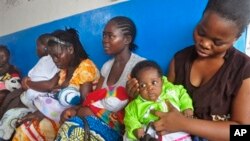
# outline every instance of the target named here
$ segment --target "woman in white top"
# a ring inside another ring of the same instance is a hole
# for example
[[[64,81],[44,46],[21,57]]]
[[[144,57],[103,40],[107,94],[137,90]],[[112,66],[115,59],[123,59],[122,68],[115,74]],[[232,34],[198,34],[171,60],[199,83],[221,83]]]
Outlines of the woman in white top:
[[[107,24],[103,32],[103,45],[105,53],[114,57],[103,64],[101,71],[101,77],[97,85],[97,90],[92,93],[89,93],[85,101],[81,107],[73,109],[67,110],[63,113],[63,119],[61,119],[64,123],[59,130],[57,140],[84,140],[84,128],[81,128],[83,130],[74,130],[70,133],[64,130],[71,130],[71,126],[72,127],[78,124],[81,127],[79,117],[86,117],[91,128],[92,133],[91,138],[95,136],[93,139],[98,137],[105,141],[114,140],[122,140],[122,129],[117,127],[113,122],[112,124],[112,118],[114,114],[117,115],[124,107],[128,101],[128,97],[125,91],[125,87],[128,76],[135,65],[139,62],[146,59],[137,55],[132,52],[136,47],[134,41],[136,33],[136,29],[135,25],[131,19],[122,16],[118,16],[111,19]],[[69,120],[65,122],[64,120]]]

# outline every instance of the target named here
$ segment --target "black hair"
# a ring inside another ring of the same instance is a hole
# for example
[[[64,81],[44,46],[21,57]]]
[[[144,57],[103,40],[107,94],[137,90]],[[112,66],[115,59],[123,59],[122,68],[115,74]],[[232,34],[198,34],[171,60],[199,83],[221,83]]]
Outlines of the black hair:
[[[60,44],[60,46],[63,46],[68,47],[72,45],[74,49],[74,60],[72,60],[72,65],[74,66],[78,66],[82,60],[88,59],[88,55],[84,49],[84,48],[79,38],[78,31],[73,28],[67,28],[64,30],[57,30],[50,34],[53,36],[48,42],[48,46],[52,46]]]
[[[143,70],[145,69],[152,68],[157,70],[159,76],[161,77],[163,74],[161,68],[155,61],[149,60],[143,60],[145,61],[141,61],[137,63],[134,67],[131,72],[131,77],[133,78],[137,78],[139,73]]]
[[[37,41],[39,41],[42,45],[46,45],[46,47],[49,40],[52,36],[52,35],[48,33],[43,33],[45,34],[41,34],[37,39]]]
[[[228,20],[233,22],[238,26],[239,30],[239,35],[243,32],[249,23],[250,21],[250,0],[209,0],[205,9],[204,13],[208,11],[212,11],[217,13],[218,14],[222,17]]]
[[[136,43],[135,45],[134,42],[136,35],[136,27],[134,23],[130,18],[123,16],[117,16],[115,17],[111,19],[110,19],[109,23],[112,22],[116,23],[118,28],[121,29],[124,35],[128,35],[131,36],[132,39],[130,44],[129,45],[129,49],[132,51],[136,49],[137,47]]]
[[[4,45],[0,45],[0,51],[4,51],[8,57],[9,59],[10,55],[10,52],[8,48],[6,48],[8,47]]]

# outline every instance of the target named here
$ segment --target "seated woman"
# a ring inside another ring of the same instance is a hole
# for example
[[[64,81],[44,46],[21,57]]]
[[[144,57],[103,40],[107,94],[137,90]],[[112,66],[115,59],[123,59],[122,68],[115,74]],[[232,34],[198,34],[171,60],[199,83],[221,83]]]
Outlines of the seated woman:
[[[92,84],[99,80],[99,72],[94,63],[89,59],[87,54],[84,49],[80,41],[76,30],[72,29],[67,29],[65,30],[58,30],[52,33],[53,38],[49,40],[48,44],[48,48],[51,56],[53,60],[56,65],[60,70],[59,74],[54,76],[51,80],[47,81],[32,82],[28,80],[26,82],[26,87],[34,89],[38,91],[47,91],[54,92],[67,87],[71,87],[76,89],[80,92],[82,101],[84,99],[86,94],[92,91]],[[40,96],[35,99],[34,104],[37,107],[38,111],[31,113],[19,120],[20,123],[24,123],[19,127],[17,128],[13,140],[54,140],[58,127],[58,121],[56,121],[60,115],[60,108],[65,108],[58,100],[56,95],[50,94],[46,96]]]
[[[104,50],[108,55],[112,55],[114,57],[112,59],[107,61],[103,66],[101,70],[102,76],[97,86],[97,90],[92,93],[89,93],[84,102],[82,107],[67,109],[62,116],[62,122],[65,120],[70,120],[63,123],[59,131],[57,139],[62,141],[67,140],[84,140],[84,123],[80,117],[85,116],[88,123],[90,127],[91,133],[91,138],[95,140],[115,141],[122,140],[122,130],[121,125],[123,122],[123,110],[128,101],[128,97],[124,88],[126,84],[127,78],[133,67],[139,62],[146,59],[133,53],[132,50],[137,46],[133,43],[135,38],[136,33],[136,29],[135,25],[131,19],[122,16],[118,16],[111,19],[107,24],[103,32],[103,42]]]
[[[41,92],[31,89],[23,90],[25,89],[19,89],[12,92],[8,95],[6,97],[2,105],[1,104],[0,119],[1,117],[0,126],[0,131],[5,134],[0,135],[1,138],[8,139],[12,134],[14,130],[14,124],[12,127],[11,123],[16,123],[12,121],[14,120],[12,119],[18,119],[30,112],[34,112],[38,109],[33,105],[34,99],[36,97],[39,95],[44,95],[48,93],[46,92]],[[37,38],[36,44],[36,48],[38,57],[40,58],[35,66],[29,71],[28,76],[27,78],[25,76],[22,80],[22,83],[25,83],[26,79],[29,79],[32,81],[37,81],[48,80],[52,78],[59,70],[58,69],[54,63],[50,55],[48,55],[47,44],[48,40],[51,38],[51,34],[46,33],[41,35]],[[8,114],[5,114],[5,112],[8,111]],[[4,114],[6,115],[2,118],[3,114]]]
[[[30,79],[32,83],[32,81],[39,81],[50,80],[59,70],[56,66],[51,57],[48,53],[47,44],[48,40],[52,37],[50,34],[46,33],[41,35],[37,38],[36,42],[36,46],[37,56],[40,58],[36,64],[28,73],[28,77],[23,77],[22,80],[22,85],[25,86],[26,79]],[[0,119],[7,110],[18,107],[18,108],[25,107],[30,108],[31,112],[37,109],[33,106],[33,101],[36,96],[46,94],[46,92],[41,92],[31,89],[23,90],[27,88],[22,87],[24,88],[17,90],[16,90],[6,97],[2,105],[1,104]]]
[[[10,52],[7,47],[8,46],[0,45],[0,106],[1,106],[3,101],[7,94],[15,90],[15,89],[19,89],[21,87],[20,80],[20,73],[17,68],[13,65],[11,65],[9,61],[10,59]]]
[[[193,141],[208,141],[206,140],[226,141],[230,140],[230,125],[241,125],[250,123],[250,105],[249,101],[250,97],[250,58],[246,55],[234,48],[233,44],[240,36],[250,22],[250,2],[247,0],[209,0],[201,19],[194,31],[194,45],[185,48],[175,54],[170,64],[169,68],[168,79],[176,84],[182,84],[187,90],[192,98],[194,106],[194,118],[187,118],[178,112],[173,108],[169,109],[169,113],[157,111],[154,114],[160,118],[153,124],[155,129],[159,134],[163,134],[180,131],[184,131],[193,135],[194,135]],[[138,88],[138,81],[135,79],[131,79],[128,83],[127,90],[132,96]]]

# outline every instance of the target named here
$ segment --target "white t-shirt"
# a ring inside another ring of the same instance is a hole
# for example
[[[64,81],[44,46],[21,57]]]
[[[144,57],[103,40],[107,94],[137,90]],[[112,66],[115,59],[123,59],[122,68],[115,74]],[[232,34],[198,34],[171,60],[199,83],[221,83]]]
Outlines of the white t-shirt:
[[[45,56],[43,56],[43,57],[39,59],[35,66],[29,71],[28,75],[31,79],[33,81],[39,81],[48,80],[52,78],[59,70],[53,61],[52,57],[49,55]]]
[[[122,100],[117,97],[113,96],[108,96],[103,99],[93,103],[93,105],[99,108],[107,109],[107,110],[111,111],[116,112],[120,110],[127,104],[128,100]],[[132,52],[130,58],[128,61],[120,77],[117,82],[113,85],[111,85],[117,87],[120,86],[126,87],[125,86],[128,79],[128,76],[135,65],[139,62],[143,60],[145,60],[145,58],[139,56],[133,53]],[[113,75],[111,74],[110,73],[111,69],[114,62],[114,58],[109,60],[102,66],[101,73],[104,78],[104,81],[102,85],[102,88],[108,88],[107,81],[109,75]]]
[[[49,55],[45,56],[43,56],[43,57],[39,59],[35,66],[29,71],[28,76],[30,77],[31,81],[41,81],[48,80],[54,77],[54,76],[59,70],[53,61],[52,57]],[[45,92],[40,92],[32,89],[28,89],[27,91],[23,93],[20,97],[22,102],[27,106],[32,109],[34,108],[33,104],[33,100],[38,96],[48,94]]]
[[[139,56],[139,55],[133,53],[132,52],[129,60],[124,68],[124,69],[119,79],[118,80],[113,86],[124,86],[124,88],[128,79],[128,76],[132,70],[135,65],[139,62],[143,60],[145,60],[145,58]],[[103,83],[102,88],[104,88],[108,87],[107,82],[108,76],[111,74],[109,74],[111,70],[112,66],[114,62],[114,58],[111,59],[104,63],[104,64],[101,69],[101,74],[104,78],[104,82]]]

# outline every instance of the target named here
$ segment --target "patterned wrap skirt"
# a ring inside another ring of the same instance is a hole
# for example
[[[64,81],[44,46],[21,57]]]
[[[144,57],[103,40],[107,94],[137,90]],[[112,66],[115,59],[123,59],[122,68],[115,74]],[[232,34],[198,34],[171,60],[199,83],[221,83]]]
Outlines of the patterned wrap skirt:
[[[90,130],[90,140],[93,141],[122,141],[122,136],[115,130],[110,127],[104,122],[102,121],[98,118],[94,116],[87,116],[86,119],[88,123]],[[59,130],[58,133],[56,140],[57,141],[83,141],[84,139],[84,132],[85,134],[84,127],[84,123],[80,117],[75,116],[70,119],[63,124],[62,125]]]
[[[16,132],[12,140],[13,141],[54,141],[55,137],[56,137],[59,126],[59,124],[47,118],[42,119],[40,122],[36,120],[30,121],[28,121],[23,124],[16,129]]]

